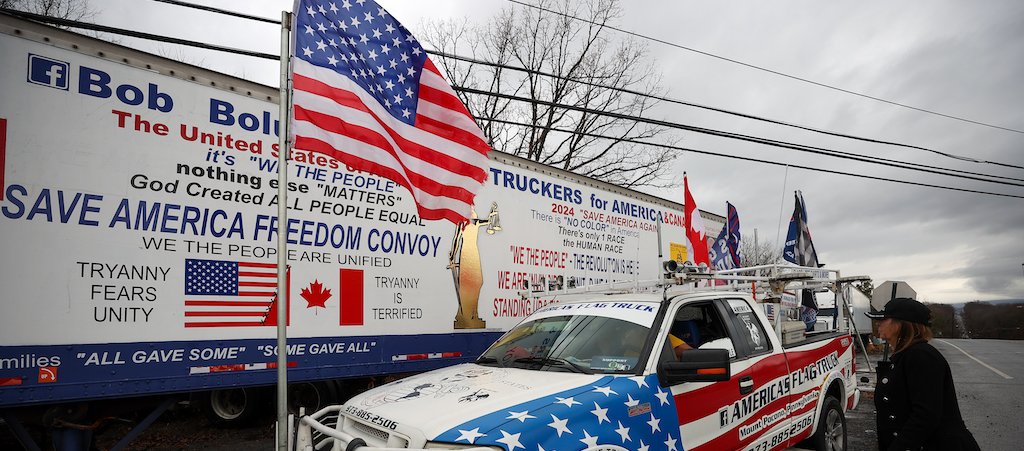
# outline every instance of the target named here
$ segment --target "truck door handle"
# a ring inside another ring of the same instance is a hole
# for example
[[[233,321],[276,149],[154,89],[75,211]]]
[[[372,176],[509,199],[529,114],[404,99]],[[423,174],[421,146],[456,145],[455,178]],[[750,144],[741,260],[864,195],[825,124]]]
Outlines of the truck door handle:
[[[739,379],[739,386],[740,394],[743,395],[753,392],[754,384],[753,380],[751,376],[744,376]]]

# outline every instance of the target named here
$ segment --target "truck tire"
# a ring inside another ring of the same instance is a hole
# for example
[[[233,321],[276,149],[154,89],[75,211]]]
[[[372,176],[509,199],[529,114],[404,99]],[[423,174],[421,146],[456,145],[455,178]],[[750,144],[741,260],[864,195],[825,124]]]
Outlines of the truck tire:
[[[315,381],[290,384],[288,390],[288,412],[297,415],[300,407],[305,407],[305,414],[309,415],[327,406],[337,403],[339,388],[333,381]]]
[[[261,403],[262,393],[258,388],[245,387],[211,391],[207,393],[203,400],[203,412],[214,426],[221,427],[238,427],[248,424],[256,415]]]
[[[829,396],[825,398],[819,419],[816,433],[808,439],[811,448],[820,451],[846,451],[847,447],[847,431],[845,413],[839,400],[832,396]]]

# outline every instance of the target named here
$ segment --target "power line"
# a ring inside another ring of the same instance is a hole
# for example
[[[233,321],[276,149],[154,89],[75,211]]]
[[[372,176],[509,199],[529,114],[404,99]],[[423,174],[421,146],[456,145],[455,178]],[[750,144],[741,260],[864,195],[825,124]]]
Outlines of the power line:
[[[871,143],[915,149],[934,153],[948,158],[976,163],[991,164],[1020,169],[1024,167],[1005,163],[982,160],[957,155],[917,146],[838,133],[761,117],[688,102],[663,96],[659,96],[623,88],[614,88],[582,80],[575,79],[532,69],[495,63],[433,50],[426,50],[428,54],[451,59],[502,69],[514,70],[523,72],[586,85],[677,104],[709,110],[754,120],[791,127],[828,135]],[[954,172],[1020,181],[1024,181],[1023,179],[951,169],[937,168]],[[913,163],[904,163],[918,166],[936,168],[932,166]],[[879,157],[880,160],[887,160]]]
[[[454,90],[472,94],[483,95],[530,103],[619,119],[629,120],[648,124],[734,139],[832,157],[910,170],[992,183],[1016,186],[1024,186],[1023,184],[945,172],[950,170],[944,169],[939,170],[917,167],[912,164],[893,160],[879,161],[873,157],[864,156],[822,148],[774,140],[736,133],[686,125],[672,122],[592,109],[573,105],[561,104],[543,100],[529,98],[462,87],[453,87]]]
[[[280,25],[282,21],[231,11],[217,8],[178,0],[152,0],[159,2],[206,11],[257,21]]]
[[[570,130],[532,124],[516,122],[493,118],[484,118],[478,117],[477,120],[484,120],[512,125],[539,128],[560,132],[578,134],[590,137],[609,139],[613,139],[629,143],[659,147],[712,156],[758,163],[796,168],[816,172],[820,172],[838,175],[917,186],[988,195],[1024,199],[1023,195],[1017,195],[991,192],[902,180],[833,170],[780,162],[720,153],[666,144],[641,141],[630,138],[611,137],[593,133]]]
[[[0,8],[0,12],[23,18],[45,23],[51,23],[76,28],[110,33],[150,40],[190,46],[267,59],[280,60],[280,56],[276,55],[199,42],[157,35],[78,21],[53,17],[4,8]]]
[[[980,181],[1017,186],[1024,186],[1020,184],[981,178],[972,175],[1021,181],[1024,180],[1007,177],[989,175],[874,157],[869,157],[851,153],[740,134],[639,117],[600,111],[569,105],[460,87],[455,87],[456,90],[473,94],[494,96],[514,100],[561,108],[571,109],[588,113],[641,122],[728,138],[741,140],[778,147],[863,162]],[[198,47],[270,59],[279,59],[279,56],[191,41],[155,35],[117,28],[5,9],[0,9],[5,12],[44,22],[49,22],[79,28],[122,34],[135,37]],[[499,65],[498,67],[520,70],[527,69]],[[212,12],[225,13],[211,7]],[[956,175],[949,172],[964,174],[970,175]],[[174,1],[174,5],[182,2]],[[445,55],[451,57],[455,55]]]
[[[983,126],[1023,134],[1024,131],[990,124],[921,108],[864,94],[792,75],[737,60],[724,57],[685,46],[605,24],[601,24],[565,13],[526,3],[516,0],[506,0],[513,3],[569,18],[586,23],[603,27],[626,34],[714,58],[806,83],[869,99],[913,110]]]
[[[953,159],[971,162],[997,165],[1020,169],[1024,167],[1005,163],[982,160],[957,155],[917,146],[838,133],[727,110],[683,101],[662,96],[657,96],[623,88],[613,88],[597,84],[525,68],[498,64],[441,52],[428,50],[427,52],[438,56],[506,69],[516,70],[601,88],[618,91],[625,93],[746,118],[805,130],[828,135],[867,142],[915,149],[930,152]],[[121,34],[133,37],[215,50],[267,59],[280,60],[279,56],[186,40],[155,35],[123,29],[26,13],[21,14],[37,20],[85,29]],[[257,21],[280,25],[280,21],[178,0],[152,0],[159,2]],[[921,167],[938,169],[966,174],[1020,181],[1024,179],[984,174],[961,170],[941,168],[915,163],[903,163]],[[586,22],[586,20],[542,8],[536,8]],[[4,10],[13,13],[21,13],[20,11]],[[618,31],[627,32],[613,27],[608,27]],[[877,159],[884,161],[894,161],[881,158]]]

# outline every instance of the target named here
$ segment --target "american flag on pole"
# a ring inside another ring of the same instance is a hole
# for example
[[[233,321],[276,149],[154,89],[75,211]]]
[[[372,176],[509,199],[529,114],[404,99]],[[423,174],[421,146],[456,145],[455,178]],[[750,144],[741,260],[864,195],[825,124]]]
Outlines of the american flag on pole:
[[[256,263],[195,259],[186,259],[185,268],[185,327],[226,327],[249,326],[276,326],[276,263]]]
[[[474,197],[487,178],[489,147],[481,130],[415,38],[387,12],[372,0],[296,0],[293,57],[292,61],[293,109],[290,126],[293,137],[293,152],[308,151],[329,155],[352,168],[385,177],[409,189],[416,201],[422,219],[447,219],[457,224],[469,220]]]

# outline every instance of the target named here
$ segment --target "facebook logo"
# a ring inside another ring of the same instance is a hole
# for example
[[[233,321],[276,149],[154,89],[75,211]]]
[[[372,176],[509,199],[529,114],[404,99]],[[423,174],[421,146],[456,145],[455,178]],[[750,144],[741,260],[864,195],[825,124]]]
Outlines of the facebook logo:
[[[69,71],[70,67],[69,63],[33,54],[28,54],[28,82],[32,83],[64,90],[69,90]]]

